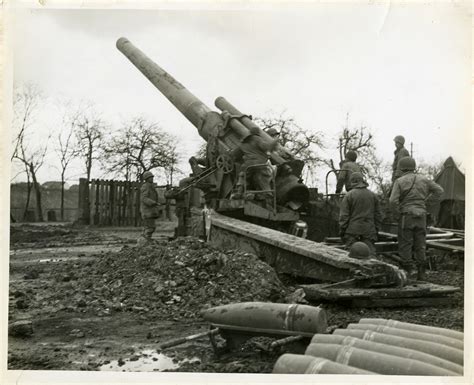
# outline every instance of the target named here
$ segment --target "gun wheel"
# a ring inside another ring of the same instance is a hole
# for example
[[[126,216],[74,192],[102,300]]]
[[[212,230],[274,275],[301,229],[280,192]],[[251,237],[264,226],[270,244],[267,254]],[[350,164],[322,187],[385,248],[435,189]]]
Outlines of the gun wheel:
[[[227,174],[233,171],[234,167],[234,163],[231,157],[223,154],[218,156],[215,163],[217,168],[223,171],[224,174]]]

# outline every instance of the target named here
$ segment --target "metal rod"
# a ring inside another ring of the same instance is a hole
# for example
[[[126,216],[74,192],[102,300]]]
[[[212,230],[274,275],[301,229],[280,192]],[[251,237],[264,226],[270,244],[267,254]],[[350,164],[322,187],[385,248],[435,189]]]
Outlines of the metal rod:
[[[170,340],[159,345],[159,350],[164,349],[186,343],[187,342],[205,337],[218,334],[220,330],[220,329],[216,328],[209,331],[204,332],[188,336]]]

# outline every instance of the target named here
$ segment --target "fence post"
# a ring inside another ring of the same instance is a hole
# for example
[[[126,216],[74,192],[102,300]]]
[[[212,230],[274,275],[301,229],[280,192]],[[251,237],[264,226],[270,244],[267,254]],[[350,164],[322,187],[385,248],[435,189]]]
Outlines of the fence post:
[[[79,212],[78,220],[77,220],[79,224],[88,225],[90,222],[90,210],[89,187],[89,181],[85,178],[79,178],[79,200],[78,204]]]

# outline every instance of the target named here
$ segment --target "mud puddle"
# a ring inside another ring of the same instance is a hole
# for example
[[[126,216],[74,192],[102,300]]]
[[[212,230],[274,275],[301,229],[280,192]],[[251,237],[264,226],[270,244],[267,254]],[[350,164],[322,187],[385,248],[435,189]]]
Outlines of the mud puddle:
[[[139,371],[165,371],[178,369],[182,365],[186,363],[196,363],[201,361],[197,357],[191,358],[187,358],[180,360],[152,350],[144,350],[131,358],[123,360],[121,359],[112,361],[101,366],[97,369],[101,371],[124,371],[128,372]]]
[[[35,248],[30,248],[14,250],[10,250],[10,257],[24,258],[25,257],[34,255],[36,259],[46,257],[53,255],[63,254],[67,254],[67,258],[73,257],[77,257],[78,255],[95,254],[107,251],[108,252],[116,252],[123,248],[124,243],[119,244],[109,245],[105,244],[89,245],[85,245],[61,247],[43,248],[39,249]]]

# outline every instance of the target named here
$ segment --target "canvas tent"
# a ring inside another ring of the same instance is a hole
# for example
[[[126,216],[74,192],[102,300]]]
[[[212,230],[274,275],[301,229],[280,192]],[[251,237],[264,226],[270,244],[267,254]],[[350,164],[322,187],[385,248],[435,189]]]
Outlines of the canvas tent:
[[[452,157],[449,157],[444,163],[442,171],[435,177],[435,182],[442,186],[444,190],[441,200],[437,217],[436,225],[443,228],[464,229],[465,205],[465,176],[456,165]]]

